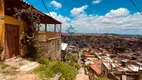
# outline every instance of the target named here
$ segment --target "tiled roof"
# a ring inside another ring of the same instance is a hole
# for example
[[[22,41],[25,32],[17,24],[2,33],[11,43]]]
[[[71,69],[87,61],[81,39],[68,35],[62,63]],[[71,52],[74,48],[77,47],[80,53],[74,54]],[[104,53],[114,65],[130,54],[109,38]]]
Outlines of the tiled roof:
[[[97,60],[99,61],[94,61],[95,64],[100,65],[102,64],[102,60]]]
[[[33,10],[37,11],[40,16],[40,23],[45,24],[45,23],[50,24],[63,24],[61,22],[44,13],[40,11],[33,6],[27,3],[22,0],[5,0],[5,8],[12,8],[10,9],[12,10],[8,10],[6,9],[5,14],[11,16],[12,16],[16,13],[15,12],[13,8],[21,9],[24,7],[22,6],[32,7]]]
[[[87,57],[94,58],[95,56],[94,55],[90,55],[90,52],[85,52],[83,53],[85,57]]]
[[[96,64],[92,64],[94,65],[90,65],[90,69],[91,67],[97,74],[101,74],[101,70],[98,68]]]

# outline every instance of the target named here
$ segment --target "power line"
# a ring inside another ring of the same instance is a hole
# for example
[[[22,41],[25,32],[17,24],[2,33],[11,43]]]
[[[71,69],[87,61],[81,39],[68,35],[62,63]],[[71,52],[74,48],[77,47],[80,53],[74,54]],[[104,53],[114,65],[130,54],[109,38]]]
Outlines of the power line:
[[[45,8],[49,14],[50,17],[52,17],[49,10],[48,9],[43,0],[41,0]],[[59,30],[58,26],[57,29]],[[49,26],[51,27],[50,24]],[[53,29],[53,28],[52,27],[52,29]]]
[[[138,11],[142,16],[142,14],[140,10],[136,5],[133,0],[130,0],[134,6]]]
[[[50,13],[43,0],[41,0],[45,8],[49,14],[50,17],[52,17]],[[54,29],[52,28],[51,28],[52,30]],[[51,27],[50,24],[49,26]]]
[[[43,0],[41,0],[45,8],[49,14],[51,18],[51,14],[50,13]]]

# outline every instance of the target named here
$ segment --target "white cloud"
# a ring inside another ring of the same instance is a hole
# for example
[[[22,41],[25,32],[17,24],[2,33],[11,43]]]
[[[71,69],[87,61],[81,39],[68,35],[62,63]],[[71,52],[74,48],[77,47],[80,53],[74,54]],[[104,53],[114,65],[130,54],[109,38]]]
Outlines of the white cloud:
[[[56,9],[62,8],[62,4],[54,0],[52,0],[50,4],[52,4],[55,8],[56,6]]]
[[[98,4],[103,0],[93,0],[92,4]]]
[[[81,14],[82,13],[84,13],[84,11],[88,6],[89,5],[85,5],[83,6],[78,8],[74,8],[71,10],[71,14],[74,16],[77,16]]]
[[[129,15],[130,11],[125,8],[120,8],[116,10],[111,10],[110,12],[106,14],[106,17],[125,17]]]
[[[70,21],[72,20],[68,17],[60,15],[62,14],[58,14],[55,12],[50,12],[50,14],[51,16],[61,22],[62,22],[62,27],[64,28],[62,28],[65,33],[65,31],[70,25]],[[49,14],[49,13],[47,14],[48,16]]]
[[[63,16],[59,14],[59,15],[55,12],[50,12],[51,16],[56,19],[62,22],[63,23],[70,21],[71,19],[67,17]]]
[[[81,14],[75,17],[74,18],[71,22],[72,26],[75,27],[76,31],[80,33],[84,32],[89,33],[111,33],[132,34],[142,34],[142,25],[141,27],[142,23],[142,17],[139,13],[131,14],[130,15],[130,11],[124,8],[120,8],[116,10],[112,10],[105,15],[103,16],[90,14],[88,15],[84,13],[85,14]]]
[[[63,23],[63,30],[65,33],[67,29],[70,25],[70,24],[75,28],[76,32],[81,33],[109,33],[126,34],[141,34],[142,36],[142,17],[138,12],[133,14],[130,14],[130,11],[124,8],[120,8],[115,10],[109,10],[111,11],[107,13],[103,16],[92,14],[86,14],[83,10],[83,13],[76,14],[79,16],[74,16],[72,19],[68,17],[58,14],[55,12],[51,12],[50,14],[55,18]]]

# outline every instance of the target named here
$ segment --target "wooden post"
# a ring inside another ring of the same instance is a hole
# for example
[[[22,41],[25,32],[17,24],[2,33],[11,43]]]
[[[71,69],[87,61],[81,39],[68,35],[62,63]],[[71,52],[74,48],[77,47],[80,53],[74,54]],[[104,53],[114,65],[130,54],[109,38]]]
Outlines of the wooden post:
[[[60,33],[62,33],[62,24],[60,24]]]
[[[47,17],[45,17],[45,31],[47,31]]]
[[[54,24],[54,32],[56,32],[56,24]]]
[[[47,31],[47,24],[45,22],[45,31]]]

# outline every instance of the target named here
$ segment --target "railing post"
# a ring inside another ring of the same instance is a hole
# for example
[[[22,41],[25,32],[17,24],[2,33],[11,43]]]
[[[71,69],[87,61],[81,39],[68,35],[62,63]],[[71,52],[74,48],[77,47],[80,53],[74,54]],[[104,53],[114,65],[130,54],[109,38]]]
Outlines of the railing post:
[[[54,24],[54,32],[56,32],[56,24]]]
[[[45,31],[47,31],[47,24],[45,22]]]
[[[60,24],[60,34],[62,31],[62,24]]]

